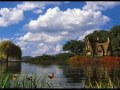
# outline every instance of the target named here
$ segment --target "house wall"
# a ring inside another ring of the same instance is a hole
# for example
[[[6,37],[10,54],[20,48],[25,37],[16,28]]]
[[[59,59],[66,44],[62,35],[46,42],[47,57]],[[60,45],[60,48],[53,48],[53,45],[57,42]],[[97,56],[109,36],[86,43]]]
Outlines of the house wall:
[[[107,50],[110,48],[108,48],[110,43],[109,39],[107,42],[101,43],[95,42],[93,43],[97,46],[93,48],[95,49],[96,49],[96,52],[93,54],[98,54],[96,55],[101,56],[106,55],[104,56],[110,55],[110,50]],[[88,38],[87,38],[85,46],[86,55],[89,56],[87,55],[92,55],[93,47],[92,49],[91,44],[91,43]],[[98,48],[101,44],[102,48]],[[101,50],[101,52],[97,52],[100,50]],[[104,50],[104,51],[103,52],[103,50]],[[108,53],[108,51],[109,51],[109,52]]]
[[[87,52],[86,56],[87,55],[88,56],[93,54],[91,52]]]

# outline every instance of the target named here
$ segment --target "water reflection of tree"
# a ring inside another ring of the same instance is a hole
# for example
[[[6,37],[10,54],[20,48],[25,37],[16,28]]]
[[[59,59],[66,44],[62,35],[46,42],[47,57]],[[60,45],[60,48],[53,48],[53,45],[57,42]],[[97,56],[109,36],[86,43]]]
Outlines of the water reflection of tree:
[[[85,70],[85,84],[86,86],[90,84],[90,81],[94,87],[95,84],[96,86],[96,82],[102,82],[102,84],[107,84],[109,81],[110,80],[113,82],[111,83],[115,83],[113,84],[117,86],[118,84],[119,81],[119,85],[120,84],[119,80],[120,82],[120,69],[118,68],[113,68],[109,69],[108,67],[104,67],[101,65],[102,66],[98,65],[94,65],[92,66],[86,67]]]
[[[71,79],[67,81],[69,82],[67,83],[72,83],[70,82],[75,83],[80,83],[87,78],[90,78],[88,77],[95,79],[101,77],[101,76],[103,72],[100,72],[104,69],[102,68],[97,68],[100,66],[93,66],[79,67],[74,67],[70,66],[66,67],[65,66],[60,68],[64,69],[63,70],[63,74],[64,74],[66,78]]]
[[[120,69],[118,68],[114,68],[110,69],[106,67],[103,67],[103,66],[99,64],[99,65],[97,64],[95,65],[90,65],[82,67],[75,67],[75,68],[71,66],[61,67],[63,70],[63,74],[64,74],[66,78],[71,79],[67,81],[69,82],[67,83],[81,83],[84,79],[86,84],[87,81],[88,83],[88,79],[92,79],[90,80],[95,81],[103,80],[103,81],[107,79],[108,77],[112,78],[110,79],[115,82],[116,79],[119,79],[120,81]]]
[[[1,63],[0,68],[0,73],[4,73],[2,72],[7,73],[14,73],[12,74],[16,73],[20,73],[21,71],[21,62],[9,62],[7,63]]]
[[[51,66],[52,64],[53,66],[53,62],[51,61],[42,61],[38,64],[34,64],[37,66],[41,66],[43,68],[47,68]]]
[[[68,83],[81,83],[84,77],[84,74],[83,69],[70,67],[63,67],[63,73],[68,80]],[[70,80],[69,81],[69,79],[70,79]]]

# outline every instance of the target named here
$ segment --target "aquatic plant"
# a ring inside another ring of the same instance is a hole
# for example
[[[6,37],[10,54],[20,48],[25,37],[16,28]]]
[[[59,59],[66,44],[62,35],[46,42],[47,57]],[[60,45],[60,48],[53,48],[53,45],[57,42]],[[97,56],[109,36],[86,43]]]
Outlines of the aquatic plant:
[[[1,74],[0,77],[0,88],[53,88],[52,83],[51,85],[52,79],[47,78],[48,76],[49,75],[45,75],[37,76],[37,74],[32,75],[24,74],[11,74],[7,73],[5,74]]]

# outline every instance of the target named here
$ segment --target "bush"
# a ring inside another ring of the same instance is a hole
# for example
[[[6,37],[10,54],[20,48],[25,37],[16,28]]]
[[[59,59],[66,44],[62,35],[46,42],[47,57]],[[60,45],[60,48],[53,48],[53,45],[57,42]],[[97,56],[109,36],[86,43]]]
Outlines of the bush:
[[[68,58],[68,63],[71,65],[76,66],[80,66],[84,65],[88,63],[88,61],[92,61],[88,59],[90,58],[78,56],[74,56],[72,57],[69,59]]]
[[[118,68],[119,68],[120,64],[120,58],[118,57],[106,56],[104,57],[103,57],[99,60],[101,61],[103,66],[109,68],[113,69]]]

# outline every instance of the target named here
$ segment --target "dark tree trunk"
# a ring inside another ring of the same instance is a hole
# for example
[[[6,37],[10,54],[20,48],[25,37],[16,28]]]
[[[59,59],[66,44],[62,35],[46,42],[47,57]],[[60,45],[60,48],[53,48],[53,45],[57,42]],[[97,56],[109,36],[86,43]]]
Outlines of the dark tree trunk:
[[[7,56],[6,61],[7,63],[9,58],[7,54]]]

